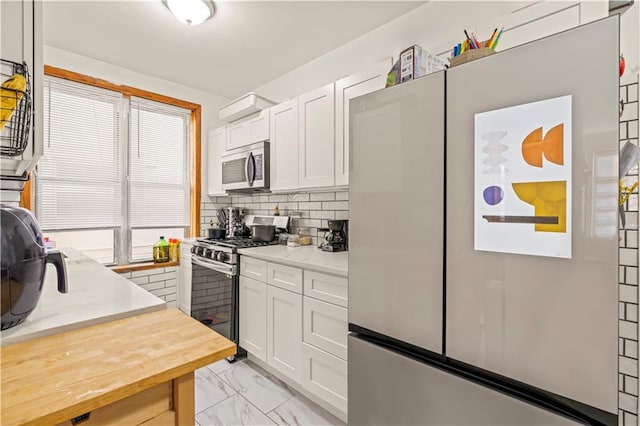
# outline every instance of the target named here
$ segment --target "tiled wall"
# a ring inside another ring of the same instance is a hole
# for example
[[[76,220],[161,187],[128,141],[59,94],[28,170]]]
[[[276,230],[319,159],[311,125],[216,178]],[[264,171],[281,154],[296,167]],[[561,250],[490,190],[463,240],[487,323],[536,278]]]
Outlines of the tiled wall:
[[[620,232],[619,303],[619,425],[638,425],[638,191],[636,190],[625,205],[626,228]],[[620,149],[628,140],[638,146],[638,103],[639,87],[637,79],[635,83],[622,85],[620,89],[620,96],[624,104],[624,112],[620,119]],[[639,179],[637,165],[623,180],[626,187],[631,185]]]
[[[277,203],[281,215],[292,215],[291,232],[296,234],[302,228],[307,228],[312,240],[312,244],[316,244],[317,228],[322,227],[327,227],[327,221],[333,219],[348,219],[348,191],[342,191],[312,192],[308,193],[300,192],[288,194],[273,194],[265,195],[259,194],[243,196],[219,197],[202,205],[202,231],[204,236],[209,225],[208,221],[215,217],[215,209],[227,206],[242,207],[246,209],[246,214],[272,215]]]
[[[126,278],[165,301],[168,307],[177,307],[177,267],[173,267],[159,268],[123,273],[122,276]]]

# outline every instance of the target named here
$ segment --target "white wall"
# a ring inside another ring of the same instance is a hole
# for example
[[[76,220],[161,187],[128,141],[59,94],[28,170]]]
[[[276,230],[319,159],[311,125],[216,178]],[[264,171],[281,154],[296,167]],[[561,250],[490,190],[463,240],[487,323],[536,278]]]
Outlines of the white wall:
[[[495,27],[505,27],[502,49],[509,43],[509,31],[517,32],[524,25],[537,18],[548,15],[556,11],[579,5],[577,11],[580,23],[584,23],[607,16],[608,12],[608,2],[599,0],[586,2],[570,1],[533,2],[529,1],[508,1],[494,2],[476,1],[430,2],[384,25],[253,90],[263,96],[278,101],[291,98],[346,76],[363,71],[389,57],[397,58],[400,51],[412,45],[417,44],[434,53],[448,55],[454,45],[464,39],[463,28],[475,32],[480,40],[488,38]],[[536,30],[544,36],[557,31],[550,27]]]
[[[202,189],[203,199],[208,199],[206,192],[206,143],[209,131],[221,125],[218,119],[218,108],[230,100],[208,92],[207,92],[137,72],[49,46],[44,47],[44,64],[53,66],[109,81],[113,83],[125,85],[199,104],[202,108]]]
[[[640,33],[639,29],[640,25],[640,6],[637,0],[631,7],[623,11],[620,15],[621,38],[620,39],[620,52],[624,55],[626,64],[626,69],[624,74],[621,79],[621,84],[628,84],[636,81],[640,72]]]

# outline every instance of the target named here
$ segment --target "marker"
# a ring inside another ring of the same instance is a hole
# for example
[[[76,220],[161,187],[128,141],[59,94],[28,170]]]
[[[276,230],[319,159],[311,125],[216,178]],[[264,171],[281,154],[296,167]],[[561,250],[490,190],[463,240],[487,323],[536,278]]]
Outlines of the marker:
[[[471,43],[471,40],[468,34],[466,29],[463,29],[465,35],[469,43],[470,41]]]
[[[485,47],[491,47],[491,45],[496,34],[498,30],[499,29],[495,28],[493,33],[492,34],[490,38],[487,42]]]
[[[478,42],[476,38],[475,33],[472,33],[472,39],[475,45],[476,46],[474,47],[479,49],[481,47],[479,42]]]
[[[491,48],[495,50],[496,47],[499,41],[499,39],[501,35],[503,32],[504,27],[503,26],[495,38],[491,46]]]

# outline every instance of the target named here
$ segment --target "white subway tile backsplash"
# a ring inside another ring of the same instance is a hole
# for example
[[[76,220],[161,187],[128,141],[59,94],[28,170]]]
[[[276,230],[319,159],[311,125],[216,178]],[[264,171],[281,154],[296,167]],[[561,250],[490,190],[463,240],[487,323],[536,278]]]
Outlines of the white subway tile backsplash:
[[[627,303],[626,306],[626,318],[625,318],[627,321],[638,322],[638,305],[629,303]]]
[[[620,417],[623,419],[623,426],[638,426],[638,416],[630,413],[623,413],[623,416]]]
[[[622,410],[636,414],[637,414],[637,397],[632,396],[625,393],[619,393],[619,406]]]
[[[323,219],[330,220],[335,219],[335,211],[327,210],[319,210],[315,211],[310,211],[309,214],[309,218],[314,219]]]
[[[626,247],[631,248],[638,248],[638,231],[629,230],[625,232],[626,234]]]
[[[158,289],[153,291],[152,293],[158,297],[176,293],[176,289],[175,287],[169,288],[165,287],[165,288]]]
[[[149,277],[147,276],[144,276],[140,277],[132,278],[131,281],[138,285],[145,284],[149,282]]]
[[[131,272],[131,277],[134,278],[146,276],[155,275],[164,273],[164,268],[153,268],[155,269],[150,269],[134,271]]]
[[[336,211],[336,220],[348,220],[349,218],[348,211]]]
[[[638,121],[636,120],[628,122],[627,138],[638,138]]]
[[[320,202],[300,202],[298,205],[299,210],[317,210],[322,209],[322,203]]]
[[[638,104],[639,103],[636,102],[632,103],[628,103],[624,105],[624,110],[622,116],[620,117],[620,121],[624,121],[637,120],[638,112]],[[635,137],[633,136],[628,136],[631,137]]]
[[[638,363],[637,359],[633,359],[622,356],[619,356],[619,369],[620,373],[634,377],[638,377]]]
[[[624,355],[629,358],[638,358],[638,342],[634,340],[626,340],[625,343],[625,350]]]
[[[176,271],[171,271],[173,272],[169,272],[161,274],[149,276],[149,282],[154,282],[163,281],[176,278]]]
[[[619,284],[619,300],[625,302],[634,303],[638,303],[638,286],[632,286],[623,284]]]
[[[619,322],[619,336],[628,339],[638,339],[637,330],[637,323],[621,320]]]
[[[638,101],[638,85],[637,83],[628,86],[627,97],[626,102],[634,102]]]
[[[165,288],[165,282],[163,281],[158,281],[160,282],[156,282],[145,284],[141,284],[140,287],[141,287],[148,291],[153,293],[155,290],[159,290],[160,289]]]
[[[634,249],[621,248],[619,252],[619,262],[621,265],[632,266],[638,266],[638,250]]]
[[[295,202],[308,202],[311,196],[307,193],[298,193],[296,194],[289,194],[288,197],[288,201]]]
[[[346,201],[338,201],[334,202],[323,202],[322,205],[322,209],[325,210],[348,210],[348,202]]]
[[[349,199],[349,195],[348,191],[344,191],[340,192],[337,192],[336,195],[336,200],[347,200]]]
[[[638,267],[626,266],[625,269],[625,283],[631,285],[638,285]]]
[[[628,86],[621,86],[620,89],[620,99],[623,103],[627,103],[627,92]]]
[[[310,201],[334,201],[336,198],[336,193],[331,192],[329,193],[311,193],[310,196]]]
[[[270,195],[268,201],[271,202],[285,202],[288,200],[288,196],[286,195]]]

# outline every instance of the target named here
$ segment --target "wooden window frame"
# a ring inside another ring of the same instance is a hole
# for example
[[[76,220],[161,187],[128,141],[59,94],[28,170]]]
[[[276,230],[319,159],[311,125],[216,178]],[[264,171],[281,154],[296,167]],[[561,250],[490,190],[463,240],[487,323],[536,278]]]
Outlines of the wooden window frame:
[[[198,237],[200,233],[201,174],[201,105],[148,91],[125,85],[116,84],[111,82],[49,65],[44,65],[44,75],[59,78],[121,93],[125,98],[137,97],[191,110],[190,127],[191,151],[190,166],[190,226],[189,237]],[[22,206],[32,210],[32,181],[31,177],[25,185],[21,199]],[[136,267],[135,265],[121,265],[129,270]],[[148,265],[140,265],[141,269],[149,269]],[[167,264],[158,264],[158,267],[165,267]]]

